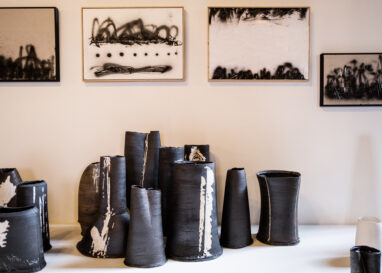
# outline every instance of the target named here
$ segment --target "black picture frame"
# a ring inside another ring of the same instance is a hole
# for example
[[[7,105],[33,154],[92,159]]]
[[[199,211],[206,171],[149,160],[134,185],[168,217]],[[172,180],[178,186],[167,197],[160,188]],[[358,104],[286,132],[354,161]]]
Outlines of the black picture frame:
[[[382,106],[382,53],[324,53],[320,54],[320,107],[332,107],[367,106]]]
[[[28,9],[32,10],[41,9],[52,9],[54,14],[54,20],[53,18],[54,28],[54,36],[52,40],[54,40],[54,51],[55,55],[50,59],[55,62],[52,66],[54,65],[54,75],[48,76],[50,77],[45,76],[44,79],[34,78],[12,79],[8,78],[4,78],[0,75],[0,82],[60,82],[60,56],[59,51],[60,53],[59,46],[59,15],[58,8],[48,6],[50,7],[0,7],[0,12],[7,9],[12,10],[17,10]],[[34,57],[29,55],[28,50],[31,52],[33,51],[36,52],[34,48],[32,49],[26,45],[19,45],[20,47],[23,46],[23,49],[20,48],[20,54],[23,53],[24,47],[26,52],[27,52],[28,56],[24,56],[21,58],[31,58],[35,63],[41,63],[43,61],[44,66],[49,64],[46,60],[39,60],[37,56],[38,56],[38,51]],[[0,51],[0,57],[6,58],[7,57],[2,55]],[[40,75],[47,72],[41,71]],[[42,66],[40,65],[40,70],[42,70]],[[45,32],[42,37],[47,34]],[[16,60],[15,58],[14,63],[17,63]],[[1,65],[0,67],[0,72],[1,74]]]

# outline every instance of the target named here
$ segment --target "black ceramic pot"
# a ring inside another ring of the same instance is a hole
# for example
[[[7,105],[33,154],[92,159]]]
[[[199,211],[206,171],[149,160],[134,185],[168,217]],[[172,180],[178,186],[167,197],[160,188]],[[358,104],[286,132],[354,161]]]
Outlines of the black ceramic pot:
[[[261,210],[259,228],[256,238],[263,243],[273,245],[294,245],[299,243],[298,228],[298,221],[297,217],[298,213],[298,198],[301,176],[298,172],[272,170],[270,171],[257,172],[257,176],[259,183],[261,195]]]
[[[222,249],[220,245],[218,234],[216,198],[216,187],[214,169],[214,163],[208,162],[183,162],[174,162],[174,173],[170,213],[171,213],[171,224],[167,239],[166,252],[169,257],[176,260],[187,261],[201,261],[214,259],[218,257],[222,254]]]
[[[174,162],[178,161],[182,161],[184,156],[184,147],[162,147],[159,151],[159,164],[158,179],[159,187],[162,193],[162,210],[163,228],[163,232],[164,236],[167,236],[167,232],[170,221],[169,209],[170,205],[171,193],[171,188],[173,181],[173,166]]]
[[[130,191],[132,185],[137,185],[148,188],[156,188],[158,185],[158,167],[159,159],[160,137],[159,131],[151,131],[149,134],[143,133],[126,131],[125,136],[125,148],[126,166],[127,200],[127,206],[130,207]]]
[[[374,248],[366,246],[355,246],[351,248],[350,253],[351,269],[351,273],[380,273],[381,257],[381,252]]]
[[[28,207],[10,208],[0,208],[0,272],[24,272],[26,273],[39,271],[45,267],[46,263],[44,257],[43,244],[40,226],[40,215],[38,209],[32,205]]]
[[[21,183],[22,181],[20,176],[16,168],[0,168],[0,206],[5,207],[12,207],[16,206],[16,189],[17,185]]]
[[[99,181],[100,199],[100,204],[97,218],[93,224],[89,227],[81,241],[77,245],[78,250],[84,255],[99,258],[121,258],[125,256],[129,219],[129,215],[126,208],[126,191],[125,158],[121,156],[106,156],[100,158],[100,177]]]
[[[223,209],[220,242],[223,247],[232,248],[241,248],[252,244],[253,240],[251,235],[250,216],[247,187],[245,170],[242,168],[234,168],[227,171],[227,172]]]
[[[147,268],[160,266],[167,262],[165,252],[162,229],[161,200],[161,194],[160,190],[146,189],[139,186],[132,186],[131,193],[131,204],[129,232],[128,236],[126,254],[124,263],[129,266],[136,267]]]
[[[98,161],[87,166],[82,175],[79,186],[78,203],[78,221],[81,226],[81,234],[84,235],[86,231],[89,227],[96,219],[98,213],[99,205],[99,200],[100,192],[99,185],[100,165]]]
[[[42,234],[44,251],[47,251],[51,249],[50,238],[49,225],[48,210],[47,189],[47,185],[45,181],[30,181],[21,183],[17,187],[17,206],[20,207],[31,206],[35,206],[39,210],[41,229]]]
[[[197,161],[206,162],[210,161],[209,152],[209,145],[185,145],[184,148],[184,159],[187,161]]]

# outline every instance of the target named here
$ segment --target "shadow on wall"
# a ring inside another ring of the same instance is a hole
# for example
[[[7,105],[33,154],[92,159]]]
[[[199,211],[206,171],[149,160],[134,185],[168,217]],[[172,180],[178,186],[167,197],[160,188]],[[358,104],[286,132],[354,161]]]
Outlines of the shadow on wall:
[[[247,181],[248,194],[251,222],[252,225],[258,225],[259,223],[260,215],[261,203],[260,190],[258,180],[256,174],[257,173],[248,172],[246,173]]]

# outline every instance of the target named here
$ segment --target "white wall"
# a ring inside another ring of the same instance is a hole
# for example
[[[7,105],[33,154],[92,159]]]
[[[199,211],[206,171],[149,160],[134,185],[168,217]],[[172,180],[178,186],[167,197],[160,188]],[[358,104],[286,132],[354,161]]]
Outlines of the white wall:
[[[221,213],[226,169],[237,166],[246,168],[253,221],[258,222],[260,205],[256,172],[265,169],[283,169],[300,171],[302,175],[299,214],[301,223],[328,224],[353,223],[360,215],[373,215],[381,217],[382,169],[382,108],[335,108],[325,109],[319,107],[319,54],[325,52],[382,52],[381,18],[382,1],[378,0],[295,0],[287,1],[263,0],[259,1],[241,0],[102,0],[34,0],[33,4],[41,6],[58,6],[60,14],[61,83],[0,83],[0,167],[17,167],[25,180],[44,179],[48,182],[50,219],[52,223],[74,223],[77,218],[77,192],[80,176],[87,164],[98,160],[100,155],[123,154],[124,130],[140,131],[161,130],[162,145],[181,145],[185,143],[209,143],[216,163],[218,186],[218,202]],[[179,83],[84,83],[81,79],[81,6],[155,6],[185,6],[186,25],[186,81]],[[207,6],[231,6],[277,6],[290,5],[311,7],[311,81],[307,83],[207,83]],[[1,0],[1,6],[31,6],[31,0]]]

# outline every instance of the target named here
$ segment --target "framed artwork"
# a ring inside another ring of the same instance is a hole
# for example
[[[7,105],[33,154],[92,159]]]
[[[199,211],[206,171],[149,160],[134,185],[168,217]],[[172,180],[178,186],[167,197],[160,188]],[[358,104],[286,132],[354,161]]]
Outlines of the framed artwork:
[[[0,7],[0,81],[5,81],[9,82],[18,81],[30,81],[55,82],[60,80],[59,57],[58,9],[54,7]]]
[[[382,106],[382,53],[326,53],[320,55],[320,106]]]
[[[184,81],[184,11],[183,7],[135,7],[133,8],[82,8],[83,60],[83,81]]]
[[[265,7],[208,7],[209,36],[208,57],[209,61],[208,68],[208,81],[239,81],[243,80],[250,81],[309,81],[310,51],[310,7],[287,8]]]

